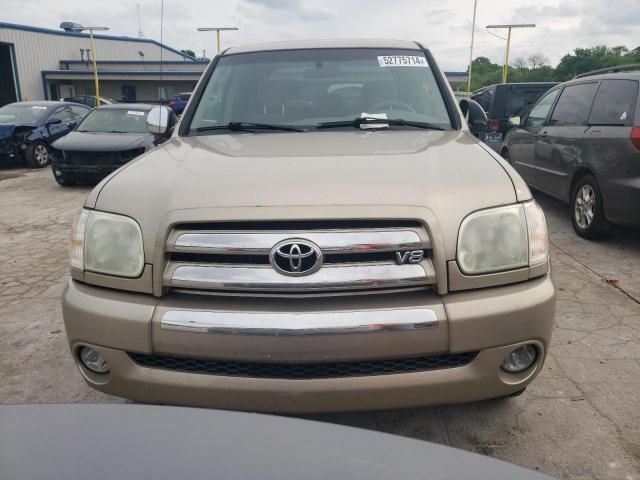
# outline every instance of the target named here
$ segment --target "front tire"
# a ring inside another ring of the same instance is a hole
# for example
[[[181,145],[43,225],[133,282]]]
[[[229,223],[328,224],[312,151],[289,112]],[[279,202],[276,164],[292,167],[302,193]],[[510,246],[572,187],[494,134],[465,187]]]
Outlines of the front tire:
[[[37,142],[28,146],[25,152],[25,159],[28,166],[32,168],[42,168],[46,167],[49,163],[49,151],[48,147],[45,143],[41,142]]]
[[[76,185],[76,181],[68,179],[61,175],[59,176],[54,175],[54,177],[56,181],[59,185],[64,187],[68,187]]]
[[[607,220],[604,213],[604,208],[602,195],[598,184],[595,178],[591,175],[586,175],[579,180],[575,185],[572,192],[571,203],[572,222],[575,232],[580,236],[587,239],[596,239],[604,236],[610,231],[611,225]]]

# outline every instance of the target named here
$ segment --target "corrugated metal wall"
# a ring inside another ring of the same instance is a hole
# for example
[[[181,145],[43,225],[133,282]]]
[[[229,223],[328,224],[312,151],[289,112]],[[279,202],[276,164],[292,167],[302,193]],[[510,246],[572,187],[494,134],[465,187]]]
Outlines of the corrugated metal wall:
[[[80,50],[89,48],[89,37],[59,35],[50,33],[36,32],[0,27],[0,42],[14,44],[18,74],[22,99],[44,99],[43,85],[41,71],[46,70],[59,70],[59,60],[80,60]],[[98,60],[141,60],[138,52],[142,51],[145,60],[160,60],[160,47],[152,43],[138,41],[95,39],[95,47]],[[185,60],[182,56],[168,49],[164,49],[163,60],[168,61]]]

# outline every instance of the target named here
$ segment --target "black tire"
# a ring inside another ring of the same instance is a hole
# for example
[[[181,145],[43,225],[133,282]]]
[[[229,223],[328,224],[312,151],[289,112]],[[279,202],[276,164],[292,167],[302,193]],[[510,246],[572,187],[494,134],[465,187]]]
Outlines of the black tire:
[[[578,235],[587,239],[593,239],[600,238],[608,234],[611,229],[611,224],[607,221],[604,211],[603,198],[598,184],[595,178],[591,175],[587,175],[577,180],[571,193],[571,215],[573,228]]]
[[[76,185],[76,181],[68,179],[61,175],[59,176],[54,175],[54,177],[56,181],[60,186],[67,187]]]
[[[509,150],[505,148],[505,149],[502,150],[500,154],[504,160],[505,159],[509,164],[513,164],[512,163]]]
[[[49,157],[49,149],[47,145],[43,142],[37,142],[33,144],[28,146],[25,152],[25,159],[28,166],[32,168],[43,168],[49,165],[50,158]]]

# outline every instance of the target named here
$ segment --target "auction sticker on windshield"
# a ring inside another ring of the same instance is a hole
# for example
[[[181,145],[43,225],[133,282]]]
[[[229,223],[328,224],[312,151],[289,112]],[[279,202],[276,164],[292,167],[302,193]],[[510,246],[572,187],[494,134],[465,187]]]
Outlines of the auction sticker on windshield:
[[[127,111],[127,114],[130,115],[142,116],[145,115],[145,112],[139,111]]]
[[[428,67],[428,64],[426,58],[422,56],[412,56],[399,55],[395,56],[377,56],[380,67]]]

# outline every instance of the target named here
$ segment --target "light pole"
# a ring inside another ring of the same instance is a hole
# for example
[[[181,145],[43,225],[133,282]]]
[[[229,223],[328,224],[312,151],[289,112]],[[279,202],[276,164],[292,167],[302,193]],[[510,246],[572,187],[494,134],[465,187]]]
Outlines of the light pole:
[[[502,83],[507,83],[508,75],[508,69],[509,53],[511,37],[511,32],[513,28],[533,28],[537,25],[533,24],[506,24],[502,25],[487,25],[486,28],[489,29],[508,29],[508,33],[506,46],[504,60],[502,80]]]
[[[236,27],[199,27],[198,26],[197,31],[216,31],[217,39],[217,52],[220,53],[221,48],[220,31],[236,31],[240,29]]]
[[[476,20],[477,0],[474,0],[473,18],[472,25],[471,41],[470,50],[470,55],[468,75],[467,92],[469,96],[471,92],[471,85],[472,77],[471,79],[472,72],[473,52],[475,28]]]
[[[92,55],[93,72],[95,89],[96,106],[100,106],[99,81],[97,67],[93,31],[106,31],[110,29],[107,27],[100,27],[94,26],[86,27],[79,24],[69,22],[65,22],[61,25],[66,31],[78,32],[89,31],[91,53]]]

